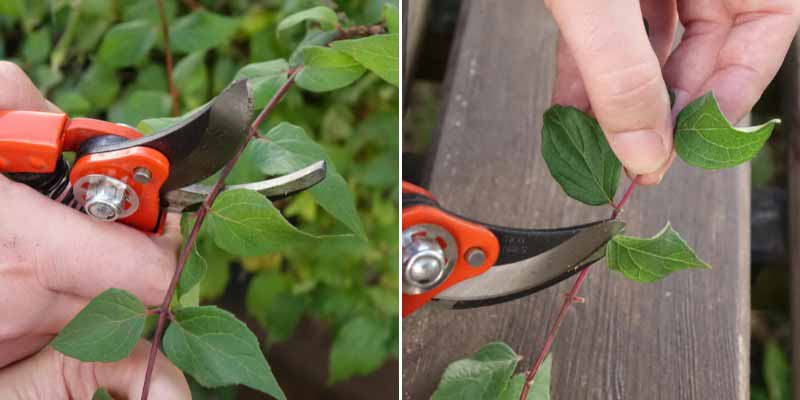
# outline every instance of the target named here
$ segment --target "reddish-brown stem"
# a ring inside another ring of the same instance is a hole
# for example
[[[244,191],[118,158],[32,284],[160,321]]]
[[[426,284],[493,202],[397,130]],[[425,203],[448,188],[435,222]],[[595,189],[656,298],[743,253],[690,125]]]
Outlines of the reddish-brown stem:
[[[636,175],[632,180],[630,184],[619,203],[614,206],[612,211],[611,218],[616,218],[622,211],[624,206],[631,196],[638,182],[639,176],[640,175]]]
[[[557,331],[566,316],[568,309],[578,299],[577,294],[587,277],[591,266],[580,272],[572,287],[566,296],[560,308],[553,324],[547,334],[544,344],[533,365],[530,370],[526,373],[525,382],[521,391],[520,400],[526,400],[530,388],[541,365],[549,353],[554,342]],[[630,198],[638,182],[639,176],[635,176],[628,187],[619,203],[613,206],[611,218],[616,218],[621,212],[624,206]]]
[[[213,203],[224,187],[225,181],[244,151],[248,143],[257,136],[259,128],[282,99],[294,83],[296,75],[303,68],[299,65],[270,100],[251,125],[247,138],[234,156],[225,165],[211,191],[197,212],[194,224],[181,251],[176,268],[162,303],[158,310],[158,322],[150,350],[141,399],[148,400],[150,383],[159,346],[165,327],[167,318],[171,315],[169,307],[181,274],[199,234],[200,228]]]
[[[169,40],[169,30],[167,24],[167,19],[163,0],[157,0],[161,22],[161,28],[164,41],[165,60],[167,77],[171,101],[171,113],[173,117],[179,116],[179,95],[173,79],[173,67],[171,51]]]
[[[586,278],[589,271],[589,267],[581,271],[571,289],[565,298],[554,322],[548,333],[543,347],[530,370],[526,374],[525,382],[521,393],[520,400],[525,400],[531,385],[541,365],[549,352],[552,345],[555,339],[555,335],[559,327],[566,315],[570,305],[575,302],[576,295]]]

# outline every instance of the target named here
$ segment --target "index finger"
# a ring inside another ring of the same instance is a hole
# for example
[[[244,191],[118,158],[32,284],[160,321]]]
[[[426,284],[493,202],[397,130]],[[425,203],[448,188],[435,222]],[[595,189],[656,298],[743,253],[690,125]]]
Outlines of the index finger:
[[[61,112],[57,107],[45,99],[33,83],[19,66],[9,61],[0,61],[0,87],[4,88],[0,92],[0,110],[5,109],[13,109],[33,111],[40,111]]]
[[[665,78],[676,95],[674,110],[680,110],[694,99],[709,91],[714,92],[722,111],[728,119],[735,123],[745,116],[756,103],[780,67],[800,23],[800,7],[791,1],[723,2],[710,7],[704,2],[682,1],[679,5],[680,18],[686,30],[680,44],[665,66]]]

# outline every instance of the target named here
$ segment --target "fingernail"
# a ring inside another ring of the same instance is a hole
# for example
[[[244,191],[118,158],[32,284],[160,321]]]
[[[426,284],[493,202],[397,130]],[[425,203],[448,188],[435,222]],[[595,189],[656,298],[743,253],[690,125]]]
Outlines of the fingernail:
[[[639,175],[652,173],[664,164],[666,157],[668,157],[670,149],[667,147],[660,134],[654,131],[648,130],[641,130],[639,131],[624,132],[611,135],[612,141],[611,146],[626,168],[633,173]]]

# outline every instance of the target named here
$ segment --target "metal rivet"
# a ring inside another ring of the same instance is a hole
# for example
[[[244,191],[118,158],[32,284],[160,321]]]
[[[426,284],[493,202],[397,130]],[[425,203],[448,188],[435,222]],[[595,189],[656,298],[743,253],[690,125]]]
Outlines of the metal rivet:
[[[478,248],[471,248],[466,252],[465,257],[468,264],[474,267],[478,267],[483,265],[486,260],[486,254],[482,249]]]
[[[151,180],[152,176],[150,170],[144,167],[137,167],[134,171],[133,177],[134,181],[142,184],[147,183]]]

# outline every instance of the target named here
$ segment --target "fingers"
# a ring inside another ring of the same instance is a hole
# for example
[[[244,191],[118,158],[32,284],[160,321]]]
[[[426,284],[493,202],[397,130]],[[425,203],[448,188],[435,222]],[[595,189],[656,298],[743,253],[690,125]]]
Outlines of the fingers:
[[[114,363],[85,363],[57,352],[50,346],[32,357],[0,370],[0,398],[9,400],[90,399],[98,388],[104,388],[115,398],[139,399],[141,395],[150,345],[147,341],[141,340],[128,358]],[[189,387],[182,373],[159,352],[157,356],[151,380],[150,397],[168,400],[186,400],[191,399]]]
[[[129,290],[147,305],[155,305],[160,303],[175,269],[177,255],[174,239],[161,242],[154,241],[145,234],[122,224],[97,222],[85,215],[55,202],[25,186],[6,180],[0,183],[0,198],[4,199],[0,212],[0,241],[13,240],[16,246],[11,250],[22,260],[33,262],[37,281],[51,291],[76,295],[89,299],[111,287]]]
[[[149,342],[141,339],[129,357],[116,363],[104,364],[99,363],[94,364],[97,386],[107,388],[111,394],[132,399],[140,398],[142,391],[150,346]],[[182,400],[191,399],[189,388],[182,372],[170,362],[162,353],[158,351],[150,386],[150,398],[155,398],[167,400]],[[74,363],[78,361],[69,359]]]
[[[587,93],[591,107],[606,135],[610,145],[623,164],[631,173],[639,175],[657,172],[668,162],[672,148],[672,122],[670,116],[669,100],[658,59],[645,32],[638,0],[614,0],[610,2],[589,2],[577,0],[550,1],[549,6],[561,30],[564,40],[573,56]],[[560,55],[559,60],[570,61],[565,57]],[[563,82],[557,87],[564,87]]]
[[[722,2],[710,5],[705,2],[683,1],[679,4],[681,21],[687,27],[680,44],[665,66],[665,78],[676,94],[675,109],[680,110],[694,99],[709,91],[714,91],[722,111],[728,119],[735,123],[747,114],[777,73],[800,22],[798,5],[791,1]]]
[[[183,240],[181,230],[181,213],[174,213],[170,212],[167,215],[163,232],[161,235],[152,235],[152,239],[163,249],[168,251],[177,252]]]
[[[0,61],[0,85],[3,89],[0,92],[0,109],[16,109],[34,111],[48,111],[59,112],[58,108],[44,98],[22,69],[14,63],[7,61]]]

